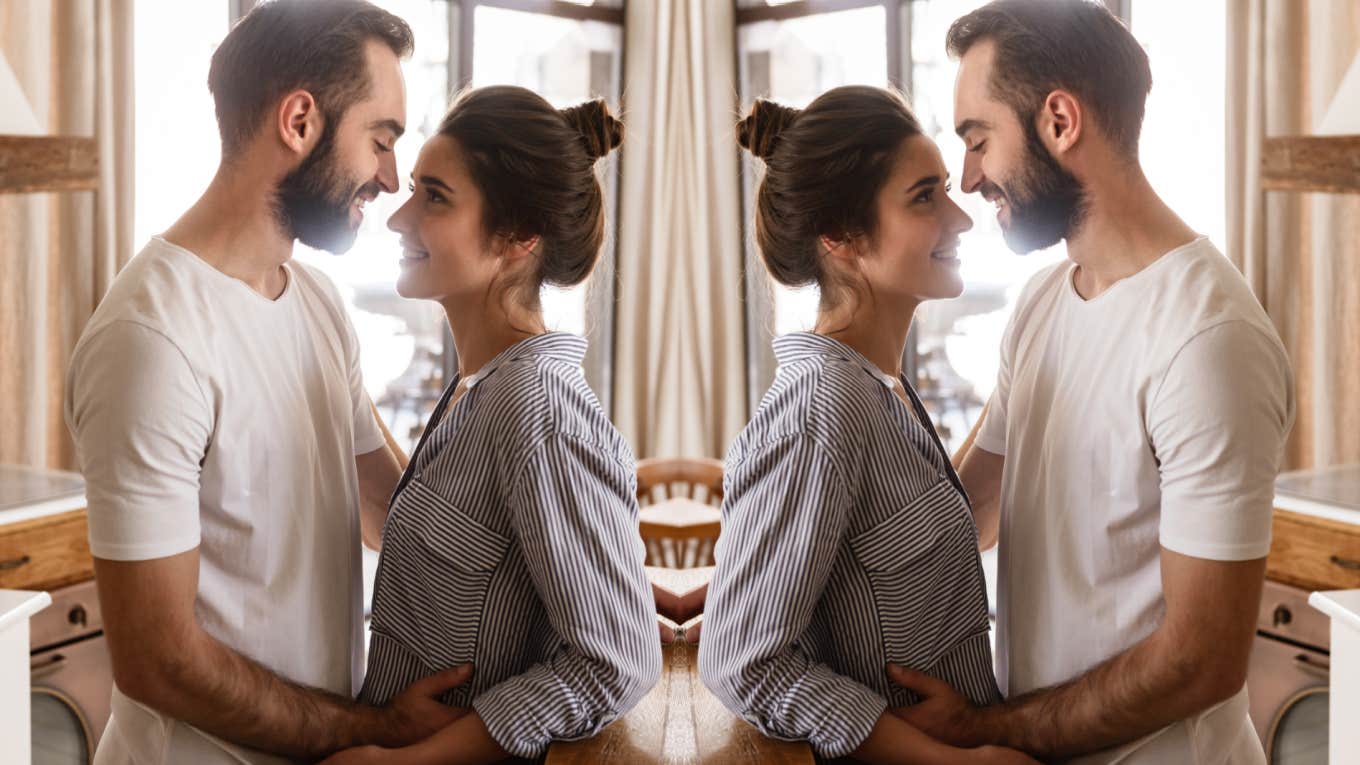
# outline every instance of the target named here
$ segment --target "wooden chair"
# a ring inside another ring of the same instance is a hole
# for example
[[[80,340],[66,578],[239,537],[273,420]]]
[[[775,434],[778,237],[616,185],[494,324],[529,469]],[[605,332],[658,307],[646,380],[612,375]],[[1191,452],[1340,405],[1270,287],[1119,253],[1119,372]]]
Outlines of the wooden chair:
[[[648,565],[675,568],[689,568],[712,565],[712,551],[719,532],[719,507],[723,497],[721,461],[707,458],[651,458],[637,462],[637,489],[641,515],[640,532],[646,544]]]

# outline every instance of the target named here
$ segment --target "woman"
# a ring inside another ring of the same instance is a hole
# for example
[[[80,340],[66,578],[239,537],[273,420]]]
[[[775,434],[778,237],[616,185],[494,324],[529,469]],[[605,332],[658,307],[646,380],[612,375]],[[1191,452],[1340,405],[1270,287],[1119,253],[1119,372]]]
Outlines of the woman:
[[[580,365],[587,344],[579,336],[545,330],[538,297],[543,284],[566,288],[584,280],[598,259],[604,228],[601,191],[593,164],[621,141],[621,127],[598,100],[558,112],[538,95],[518,87],[488,87],[467,92],[456,101],[414,165],[412,196],[388,221],[405,249],[397,289],[403,296],[437,300],[445,311],[459,360],[458,376],[439,402],[393,498],[384,531],[375,585],[368,668],[359,701],[384,706],[408,685],[439,670],[472,663],[471,679],[439,699],[467,713],[420,744],[392,752],[371,748],[340,753],[335,762],[486,762],[542,755],[551,739],[589,737],[635,704],[660,677],[660,651],[637,517],[633,456],[586,384]]]
[[[920,401],[899,367],[915,309],[924,300],[958,297],[962,290],[956,246],[972,221],[949,197],[948,175],[938,151],[899,95],[873,87],[843,87],[826,92],[801,111],[760,100],[739,127],[739,142],[767,165],[757,196],[756,239],[769,273],[786,287],[818,286],[821,300],[814,330],[776,338],[777,375],[757,412],[727,453],[723,521],[699,658],[701,678],[727,706],[773,737],[807,740],[822,757],[852,756],[870,762],[1034,762],[1022,754],[1002,749],[959,750],[933,740],[891,712],[916,700],[906,689],[889,683],[888,662],[944,679],[978,705],[999,701],[990,655],[987,601],[969,502]]]

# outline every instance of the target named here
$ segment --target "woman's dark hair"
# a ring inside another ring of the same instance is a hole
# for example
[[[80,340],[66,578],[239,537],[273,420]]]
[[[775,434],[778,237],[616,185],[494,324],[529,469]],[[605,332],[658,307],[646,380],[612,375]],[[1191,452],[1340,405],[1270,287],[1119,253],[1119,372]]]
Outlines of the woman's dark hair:
[[[1095,122],[1125,156],[1137,159],[1138,142],[1152,80],[1148,57],[1126,26],[1101,3],[1088,0],[996,0],[955,20],[948,31],[946,48],[956,59],[980,42],[991,39],[995,46],[990,87],[993,97],[1010,106],[1027,130],[1033,130],[1035,116],[1050,92],[1061,88],[1073,92],[1090,112]]]
[[[437,131],[459,142],[471,179],[483,195],[483,230],[489,235],[520,241],[539,237],[538,265],[532,277],[530,300],[537,300],[538,288],[544,284],[567,288],[586,279],[596,262],[604,237],[603,195],[594,170],[595,163],[621,143],[624,129],[599,98],[560,111],[531,90],[513,86],[490,86],[465,91],[455,101]]]
[[[369,39],[383,42],[400,58],[413,52],[413,34],[404,20],[363,0],[274,0],[259,3],[234,26],[213,54],[208,79],[221,135],[223,156],[230,159],[252,138],[269,108],[288,92],[303,88],[312,94],[331,131],[351,106],[367,97],[371,87],[364,47]]]
[[[903,97],[896,92],[870,86],[845,86],[826,91],[801,111],[766,100],[757,100],[748,116],[738,124],[738,142],[765,162],[766,170],[756,195],[755,237],[768,271],[776,281],[791,288],[818,283],[826,306],[830,285],[817,240],[825,236],[837,241],[873,235],[876,225],[876,197],[890,174],[896,154],[904,140],[924,132]]]

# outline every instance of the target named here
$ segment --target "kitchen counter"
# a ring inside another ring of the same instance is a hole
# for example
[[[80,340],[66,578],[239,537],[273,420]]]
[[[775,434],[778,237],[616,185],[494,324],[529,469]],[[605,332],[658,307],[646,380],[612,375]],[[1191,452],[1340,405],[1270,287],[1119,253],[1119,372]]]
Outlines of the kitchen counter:
[[[1278,509],[1347,524],[1360,526],[1360,465],[1347,465],[1317,470],[1294,471],[1283,473],[1277,478],[1274,507]]]
[[[80,474],[63,471],[41,470],[11,465],[0,465],[0,525],[11,524],[85,508],[86,504],[84,493],[85,484]]]
[[[1360,590],[1314,592],[1309,598],[1309,604],[1331,617],[1329,725],[1329,760],[1334,763],[1351,762],[1347,758],[1360,751],[1360,730],[1354,723],[1360,719]]]
[[[0,753],[4,762],[29,762],[31,755],[29,664],[29,619],[51,603],[51,596],[45,592],[0,590]]]

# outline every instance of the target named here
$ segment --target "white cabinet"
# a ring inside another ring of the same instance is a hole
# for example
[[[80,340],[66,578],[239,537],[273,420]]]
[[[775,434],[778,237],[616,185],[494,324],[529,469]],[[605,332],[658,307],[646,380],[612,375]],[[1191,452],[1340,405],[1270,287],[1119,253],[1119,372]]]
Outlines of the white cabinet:
[[[1360,720],[1360,590],[1313,592],[1309,599],[1309,604],[1331,617],[1330,664],[1329,757],[1331,763],[1346,763],[1360,751],[1360,728],[1355,723]]]
[[[25,763],[31,761],[30,713],[29,618],[50,604],[52,598],[45,592],[0,590],[0,760],[6,762]]]

